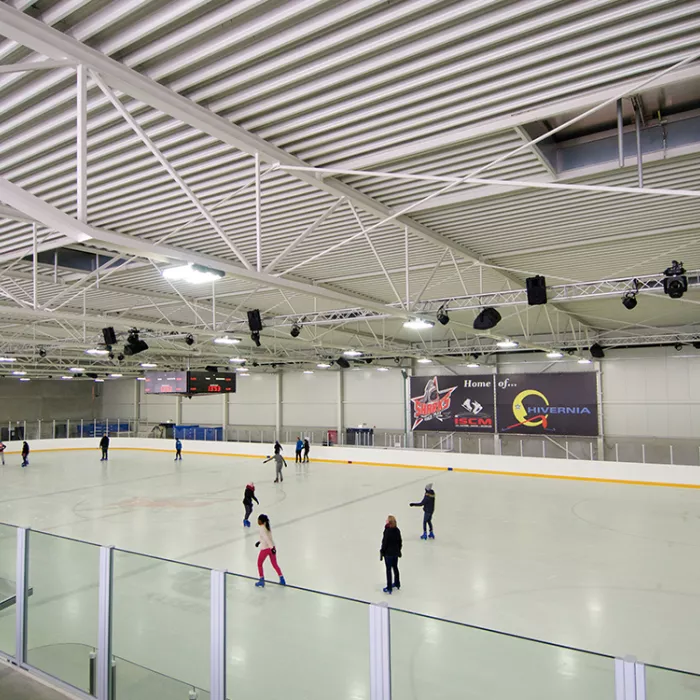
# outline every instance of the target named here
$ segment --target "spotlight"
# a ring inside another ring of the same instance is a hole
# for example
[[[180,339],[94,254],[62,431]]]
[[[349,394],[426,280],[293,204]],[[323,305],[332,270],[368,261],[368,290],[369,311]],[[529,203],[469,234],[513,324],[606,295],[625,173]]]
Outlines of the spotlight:
[[[124,360],[125,358],[124,354],[120,353],[117,357],[117,360],[120,362]]]
[[[205,369],[207,371],[216,374],[218,371],[218,367],[216,366],[206,366]]]
[[[436,314],[436,318],[441,325],[446,325],[450,322],[449,316],[444,306],[443,306],[438,309]]]
[[[301,327],[298,323],[294,323],[291,328],[290,333],[290,334],[293,338],[297,338],[300,335],[301,331]]]
[[[126,343],[123,350],[125,356],[132,356],[149,349],[148,343],[140,339],[138,330],[132,329],[129,333]]]
[[[631,310],[636,307],[638,302],[636,298],[636,292],[626,292],[622,299],[622,304],[626,309]]]
[[[371,364],[373,362],[373,358],[369,357],[370,358],[365,358],[364,361],[367,364]]]
[[[592,357],[597,359],[601,359],[605,357],[604,351],[601,345],[597,343],[595,343],[590,346],[589,351]]]
[[[475,318],[473,324],[473,328],[476,330],[488,330],[494,328],[501,320],[501,315],[495,308],[487,307],[482,310]]]
[[[665,277],[663,281],[664,292],[671,298],[677,299],[682,297],[684,293],[688,290],[688,281],[685,275],[685,270],[682,263],[674,260],[671,266],[664,271]]]
[[[399,357],[394,357],[394,361],[396,365],[400,364],[401,360],[401,358]]]
[[[700,341],[694,341],[692,344],[695,349],[699,349],[700,351]]]
[[[251,332],[251,338],[257,347],[261,347],[260,336],[260,332],[258,331],[253,331],[255,332]]]
[[[339,367],[344,368],[342,369],[347,369],[350,367],[350,363],[343,357],[341,355],[336,361]]]
[[[40,348],[38,352],[38,353],[41,358],[45,358],[47,354],[46,350],[42,348]]]
[[[248,322],[250,332],[260,332],[263,328],[263,326],[259,309],[255,309],[247,311]]]
[[[675,350],[680,352],[683,348],[683,346],[681,343],[677,343],[673,346]]]
[[[185,337],[185,341],[188,346],[192,346],[194,344],[195,340],[192,334],[187,334]]]

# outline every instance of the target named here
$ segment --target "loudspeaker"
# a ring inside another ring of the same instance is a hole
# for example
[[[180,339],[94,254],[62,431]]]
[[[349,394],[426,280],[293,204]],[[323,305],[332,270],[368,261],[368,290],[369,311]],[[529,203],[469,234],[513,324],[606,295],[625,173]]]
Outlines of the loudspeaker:
[[[103,328],[102,330],[104,342],[105,345],[114,345],[117,343],[117,339],[115,331],[113,327],[109,327],[107,328]]]
[[[605,355],[602,346],[597,343],[592,344],[589,349],[589,350],[592,357],[598,359],[602,359]]]
[[[257,332],[259,333],[263,328],[259,309],[251,310],[247,311],[249,330],[254,333]]]
[[[529,305],[542,305],[547,303],[546,279],[542,276],[538,275],[537,276],[526,279],[527,300]]]
[[[350,363],[343,357],[339,357],[336,361],[336,362],[340,367],[344,369],[348,369],[350,367]]]
[[[206,366],[205,369],[207,371],[216,374],[218,371],[218,367],[216,366]]]
[[[473,328],[477,330],[488,330],[495,327],[501,320],[501,315],[495,308],[487,307],[480,312],[474,320],[473,324]]]

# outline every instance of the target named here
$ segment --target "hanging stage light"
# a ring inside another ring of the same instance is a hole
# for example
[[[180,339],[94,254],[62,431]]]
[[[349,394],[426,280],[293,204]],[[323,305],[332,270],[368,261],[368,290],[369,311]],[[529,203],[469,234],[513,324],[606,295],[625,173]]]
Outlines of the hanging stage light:
[[[636,297],[636,293],[631,291],[624,294],[622,299],[622,303],[625,308],[629,310],[633,309],[637,306],[638,302]]]
[[[450,319],[446,309],[443,305],[436,313],[436,317],[438,321],[441,325],[446,325],[449,323]]]
[[[664,271],[665,277],[663,281],[664,292],[671,298],[677,299],[681,298],[688,289],[688,280],[685,274],[685,270],[682,263],[674,260],[671,266]]]
[[[293,338],[297,338],[300,335],[301,331],[301,327],[298,323],[294,323],[291,328],[290,333],[290,334]]]

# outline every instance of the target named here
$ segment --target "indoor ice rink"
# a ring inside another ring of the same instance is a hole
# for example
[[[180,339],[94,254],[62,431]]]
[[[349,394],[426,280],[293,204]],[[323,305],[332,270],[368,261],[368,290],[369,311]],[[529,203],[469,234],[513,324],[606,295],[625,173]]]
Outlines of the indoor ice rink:
[[[0,0],[0,700],[330,700],[700,700],[700,398],[700,4],[693,0]]]

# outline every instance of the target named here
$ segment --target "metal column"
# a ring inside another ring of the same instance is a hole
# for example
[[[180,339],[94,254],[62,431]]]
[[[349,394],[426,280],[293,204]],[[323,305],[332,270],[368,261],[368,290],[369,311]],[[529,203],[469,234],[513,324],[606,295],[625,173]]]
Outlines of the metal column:
[[[618,159],[619,167],[624,167],[625,160],[624,151],[624,133],[623,110],[622,98],[617,101],[617,119],[618,141]]]
[[[79,221],[87,222],[87,69],[85,65],[77,65],[76,121],[77,133],[77,168],[76,172],[77,180],[77,217]]]
[[[212,570],[211,574],[210,627],[211,632],[210,649],[211,658],[210,675],[210,700],[226,700],[226,585],[224,572]]]
[[[102,546],[100,550],[98,632],[97,667],[97,700],[110,700],[110,681],[112,670],[111,638],[112,626],[112,590],[113,548]]]
[[[281,441],[281,433],[283,418],[283,375],[281,370],[276,375],[276,399],[275,422],[275,439]]]
[[[639,189],[643,187],[643,167],[642,156],[641,133],[642,124],[641,123],[641,106],[637,100],[634,101],[635,125],[636,149],[638,180]]]
[[[27,597],[28,555],[28,528],[17,528],[16,591],[16,639],[15,658],[17,663],[20,667],[25,663],[26,641]]]
[[[222,428],[223,440],[226,441],[227,439],[227,433],[229,421],[229,395],[225,393],[221,396],[222,400]]]
[[[369,605],[370,625],[370,700],[391,700],[391,664],[390,641],[390,612],[387,603]]]
[[[338,381],[337,412],[338,438],[338,444],[344,444],[343,438],[344,424],[345,423],[344,416],[344,371],[340,368],[337,373]]]
[[[597,445],[598,451],[597,458],[600,462],[605,459],[604,432],[604,416],[602,380],[602,364],[597,360],[595,364],[596,378],[596,390],[598,417],[598,432]],[[590,459],[593,459],[592,454]]]

